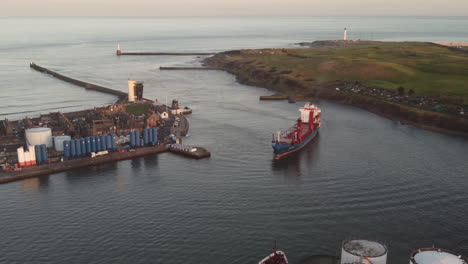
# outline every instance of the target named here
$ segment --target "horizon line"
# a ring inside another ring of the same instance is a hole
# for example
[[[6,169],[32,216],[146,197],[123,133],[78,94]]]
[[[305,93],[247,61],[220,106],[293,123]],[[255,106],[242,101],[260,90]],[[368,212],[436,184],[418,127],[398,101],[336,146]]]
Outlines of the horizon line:
[[[242,17],[468,17],[468,15],[444,15],[440,14],[436,15],[377,15],[281,15],[278,14],[274,15],[153,15],[143,16],[121,15],[50,15],[46,16],[38,15],[31,16],[21,15],[0,15],[0,18],[112,18],[110,17],[119,18],[173,18],[177,17],[184,18],[197,18],[204,17],[208,18],[213,17],[211,18]]]

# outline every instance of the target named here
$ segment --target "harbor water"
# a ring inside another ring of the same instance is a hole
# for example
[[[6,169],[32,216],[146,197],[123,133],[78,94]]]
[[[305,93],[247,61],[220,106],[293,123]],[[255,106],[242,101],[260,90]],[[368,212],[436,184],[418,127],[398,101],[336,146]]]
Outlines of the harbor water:
[[[268,254],[275,240],[293,264],[305,257],[318,254],[339,255],[342,239],[361,238],[381,241],[389,246],[389,263],[408,263],[410,251],[418,247],[438,246],[457,250],[467,255],[468,213],[468,139],[439,134],[407,126],[354,107],[326,102],[316,102],[322,110],[322,125],[319,136],[297,155],[284,161],[274,162],[270,143],[273,132],[292,126],[299,114],[298,109],[304,103],[289,104],[285,101],[258,101],[259,96],[272,94],[264,88],[241,85],[228,73],[217,71],[159,71],[160,66],[198,67],[205,56],[115,56],[117,41],[125,51],[182,52],[210,52],[244,48],[293,47],[296,42],[340,38],[344,27],[348,28],[348,37],[379,40],[468,41],[467,27],[468,17],[340,17],[285,17],[213,18],[0,18],[0,69],[1,91],[0,118],[14,119],[54,111],[66,112],[114,103],[115,97],[74,86],[30,69],[30,61],[73,78],[124,91],[129,77],[144,82],[144,97],[162,101],[174,99],[194,110],[189,118],[190,134],[182,143],[206,147],[212,154],[210,159],[194,160],[168,153],[112,163],[6,184],[0,186],[0,222],[1,246],[0,263],[255,263]]]

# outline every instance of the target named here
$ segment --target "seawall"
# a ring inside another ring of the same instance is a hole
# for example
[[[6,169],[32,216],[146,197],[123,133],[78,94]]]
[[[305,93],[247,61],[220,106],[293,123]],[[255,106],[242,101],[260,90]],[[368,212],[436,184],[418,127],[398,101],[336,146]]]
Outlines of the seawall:
[[[116,90],[109,88],[104,87],[75,79],[65,76],[38,65],[31,61],[30,66],[31,68],[40,72],[48,74],[54,76],[54,77],[69,83],[79,86],[86,88],[84,89],[92,90],[117,96],[120,98],[125,98],[129,95],[127,93]]]
[[[89,157],[85,157],[68,160],[62,162],[54,163],[32,167],[24,168],[20,171],[6,172],[0,172],[0,184],[16,181],[28,178],[37,177],[43,175],[51,174],[69,170],[84,167],[96,165],[104,163],[128,159],[167,151],[165,144],[153,147],[145,147],[134,149],[130,152],[112,152],[106,155],[93,158]]]
[[[161,65],[160,70],[218,70],[217,68],[211,67],[166,67],[162,66]]]
[[[211,55],[215,54],[214,52],[210,53],[201,53],[197,52],[189,53],[166,52],[121,52],[117,51],[117,56],[131,55],[138,56],[143,56],[141,55],[148,56],[198,56]]]

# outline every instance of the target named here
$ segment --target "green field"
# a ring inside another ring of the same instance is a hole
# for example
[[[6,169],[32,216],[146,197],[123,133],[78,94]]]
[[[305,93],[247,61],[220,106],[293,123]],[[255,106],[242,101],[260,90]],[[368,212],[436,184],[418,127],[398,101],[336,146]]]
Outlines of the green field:
[[[263,70],[288,76],[298,80],[316,83],[338,80],[347,80],[358,81],[366,85],[395,90],[403,86],[406,91],[413,90],[416,94],[427,95],[444,95],[461,97],[468,105],[468,55],[467,51],[455,50],[429,43],[417,42],[362,42],[364,43],[337,47],[328,47],[324,46],[301,49],[277,50],[245,50],[238,54],[229,55],[234,60],[244,60],[251,65]]]
[[[135,103],[131,104],[127,104],[125,107],[125,111],[129,114],[131,114],[139,116],[147,113],[150,108],[151,108],[151,104],[140,104]]]

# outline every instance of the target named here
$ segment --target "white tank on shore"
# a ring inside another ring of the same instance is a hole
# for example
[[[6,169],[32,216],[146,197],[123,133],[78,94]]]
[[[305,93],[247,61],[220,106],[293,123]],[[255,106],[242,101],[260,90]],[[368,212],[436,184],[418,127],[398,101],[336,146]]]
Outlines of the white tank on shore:
[[[54,139],[54,146],[56,151],[58,152],[62,152],[64,151],[64,147],[63,142],[69,140],[71,140],[71,137],[69,136],[55,136]]]
[[[30,145],[29,144],[28,148],[30,155],[30,161],[32,166],[36,165],[36,155],[34,146]]]
[[[467,260],[460,255],[458,255],[451,251],[439,248],[421,248],[413,251],[411,255],[410,264],[467,264]]]
[[[24,153],[24,149],[21,145],[21,147],[17,148],[17,153],[18,163],[19,167],[24,167],[25,165]]]
[[[387,247],[377,242],[366,240],[349,240],[344,242],[343,243],[341,257],[341,264],[386,264],[387,256]]]
[[[26,129],[25,133],[26,135],[26,140],[28,145],[40,145],[45,144],[48,148],[52,147],[53,144],[52,139],[52,133],[51,128],[43,127],[36,127],[38,128],[34,128]]]

